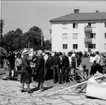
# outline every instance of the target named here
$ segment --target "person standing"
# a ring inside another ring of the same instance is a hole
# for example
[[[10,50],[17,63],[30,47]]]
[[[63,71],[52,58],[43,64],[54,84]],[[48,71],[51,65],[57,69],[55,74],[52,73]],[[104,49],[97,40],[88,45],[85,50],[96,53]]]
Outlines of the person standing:
[[[101,59],[100,54],[99,56],[99,51],[97,51],[95,57],[96,63],[100,63]]]
[[[19,54],[18,52],[17,57],[15,60],[15,68],[18,70],[16,71],[20,71],[22,63],[22,60],[20,52]]]
[[[15,68],[15,56],[14,52],[10,52],[9,57],[8,55],[9,67],[9,76],[10,78],[14,78],[15,74],[14,76],[15,72],[14,70]]]
[[[59,53],[55,52],[55,54],[52,58],[53,72],[53,82],[55,83],[59,82],[57,83],[61,83],[61,78],[60,67],[61,61],[59,55]]]
[[[69,67],[69,60],[65,53],[63,53],[62,60],[62,64],[61,77],[62,77],[61,80],[62,83],[67,82],[68,82],[68,73],[69,69],[68,71]]]
[[[37,57],[36,62],[35,69],[34,73],[35,71],[35,75],[34,82],[35,80],[38,84],[37,89],[40,89],[42,92],[44,88],[43,89],[44,76],[44,64],[45,62],[42,54],[43,54],[41,50],[40,49],[37,53]]]
[[[76,70],[77,64],[76,55],[74,51],[71,56],[71,74],[76,75]]]
[[[86,73],[87,77],[85,78],[89,78],[90,76],[91,67],[90,58],[87,53],[86,51],[84,55],[83,54],[81,65],[84,65],[86,68]]]
[[[20,79],[20,75],[19,74],[21,73],[19,73],[21,69],[22,64],[22,60],[21,55],[22,54],[18,53],[16,59],[15,60],[15,64],[16,76],[18,76],[18,79]]]
[[[77,62],[77,67],[79,67],[82,61],[81,58],[80,51],[79,54],[78,52],[76,56]]]
[[[52,66],[52,57],[50,53],[48,53],[48,58],[45,63],[46,74],[45,78],[46,80],[54,78],[51,76],[53,75],[52,71],[53,72],[51,68]]]
[[[22,64],[21,71],[20,69],[21,77],[22,88],[21,92],[26,92],[24,88],[25,84],[27,85],[27,92],[30,93],[31,93],[30,87],[31,79],[32,72],[28,58],[28,54],[26,51],[23,55]]]

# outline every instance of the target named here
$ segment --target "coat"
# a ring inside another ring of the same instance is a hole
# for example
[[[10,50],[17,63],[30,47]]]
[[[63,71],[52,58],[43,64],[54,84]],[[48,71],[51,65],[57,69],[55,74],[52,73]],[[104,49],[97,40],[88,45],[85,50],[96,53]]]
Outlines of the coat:
[[[59,65],[59,67],[61,62],[59,56],[53,56],[52,59],[52,65]]]
[[[27,59],[23,58],[22,61],[22,66],[20,71],[21,75],[21,83],[27,83],[27,84],[31,83],[31,81],[32,69],[31,69],[29,61]]]
[[[67,69],[69,66],[69,60],[67,56],[63,56],[62,61],[62,66],[66,67]]]
[[[100,64],[96,64],[96,63],[92,65],[91,68],[90,75],[94,75],[98,70],[99,73],[103,73],[103,68]]]
[[[43,83],[44,81],[44,65],[45,61],[44,63],[44,58],[41,56],[37,58],[35,68],[35,74],[36,74],[34,78],[34,82],[35,81],[39,83]]]
[[[27,59],[23,58],[22,61],[22,65],[20,73],[21,72],[22,73],[31,74],[32,72],[29,61]]]

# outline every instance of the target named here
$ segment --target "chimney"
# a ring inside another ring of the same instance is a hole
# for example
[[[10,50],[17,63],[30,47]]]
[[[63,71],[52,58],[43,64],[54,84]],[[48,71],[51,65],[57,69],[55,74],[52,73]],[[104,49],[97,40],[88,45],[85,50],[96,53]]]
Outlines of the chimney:
[[[74,9],[74,13],[79,13],[79,9]]]
[[[100,12],[98,11],[100,10],[96,10],[96,13]]]

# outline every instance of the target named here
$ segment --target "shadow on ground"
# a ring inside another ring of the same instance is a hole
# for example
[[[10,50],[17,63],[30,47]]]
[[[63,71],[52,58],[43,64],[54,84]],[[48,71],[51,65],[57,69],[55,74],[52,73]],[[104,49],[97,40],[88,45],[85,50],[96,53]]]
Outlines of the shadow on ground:
[[[98,100],[96,99],[101,100],[102,100],[106,101],[105,99],[95,98],[97,97],[86,96],[86,97],[90,99],[93,99]]]
[[[42,91],[42,92],[52,88],[55,86],[50,86],[48,87],[44,87]],[[35,87],[36,88],[32,88],[31,91],[34,92],[39,90],[39,88]]]

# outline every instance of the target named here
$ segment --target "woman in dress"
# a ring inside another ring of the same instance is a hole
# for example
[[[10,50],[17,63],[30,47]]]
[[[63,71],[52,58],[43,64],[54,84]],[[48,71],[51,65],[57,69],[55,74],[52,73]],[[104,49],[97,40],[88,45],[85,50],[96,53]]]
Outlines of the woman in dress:
[[[37,54],[37,58],[36,62],[35,71],[36,77],[35,75],[34,82],[35,80],[38,84],[37,88],[41,90],[41,91],[44,90],[43,84],[44,80],[44,62],[45,64],[44,59],[42,55],[42,51],[40,49]]]

